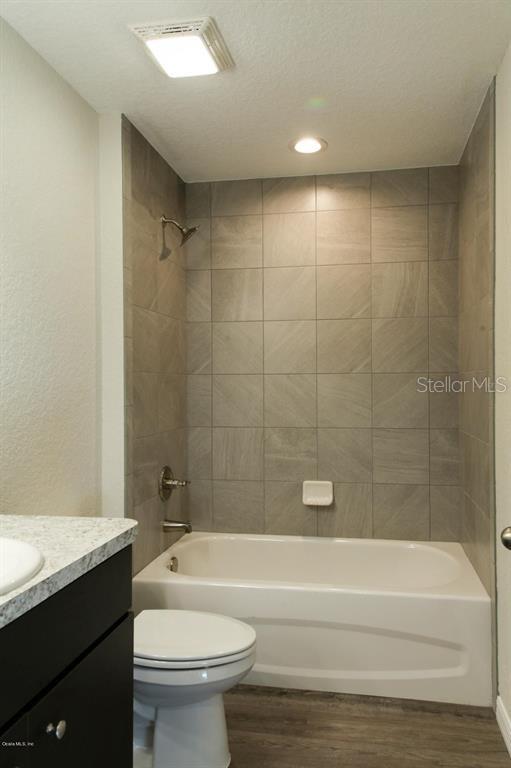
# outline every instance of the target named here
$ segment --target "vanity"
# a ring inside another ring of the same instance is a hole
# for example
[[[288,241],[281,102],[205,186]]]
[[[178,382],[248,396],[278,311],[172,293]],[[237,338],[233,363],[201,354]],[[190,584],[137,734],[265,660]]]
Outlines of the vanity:
[[[132,766],[133,636],[133,619],[131,611],[131,545],[135,537],[136,522],[124,519],[5,516],[0,517],[0,535],[28,542],[38,548],[45,559],[41,570],[26,583],[0,597],[0,768],[125,768]]]

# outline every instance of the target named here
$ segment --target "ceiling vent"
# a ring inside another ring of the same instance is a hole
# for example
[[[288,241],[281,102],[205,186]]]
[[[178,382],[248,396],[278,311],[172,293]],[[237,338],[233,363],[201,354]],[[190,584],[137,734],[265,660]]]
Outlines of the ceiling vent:
[[[137,37],[143,41],[149,52],[166,74],[172,77],[182,77],[205,74],[212,74],[234,66],[234,62],[229,52],[214,20],[210,16],[193,20],[177,22],[158,22],[132,25],[128,27]]]

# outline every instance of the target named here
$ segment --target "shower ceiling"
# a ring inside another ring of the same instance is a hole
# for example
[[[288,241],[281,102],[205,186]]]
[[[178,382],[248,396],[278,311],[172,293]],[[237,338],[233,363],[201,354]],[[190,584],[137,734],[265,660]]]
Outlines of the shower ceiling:
[[[97,111],[123,111],[186,181],[289,175],[457,163],[487,88],[511,37],[511,2],[507,0],[406,0],[175,0],[3,0],[2,15]],[[155,67],[127,26],[151,21],[186,20],[199,16],[213,16],[237,65],[217,76],[170,80]],[[288,150],[289,142],[298,135],[322,136],[329,144],[329,152],[301,156]]]

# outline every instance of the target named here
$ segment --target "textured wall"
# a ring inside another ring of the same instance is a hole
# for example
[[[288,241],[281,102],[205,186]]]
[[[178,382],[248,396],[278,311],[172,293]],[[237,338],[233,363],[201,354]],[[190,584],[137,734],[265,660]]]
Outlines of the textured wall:
[[[187,214],[190,222],[201,224],[200,234],[187,245],[188,433],[191,515],[198,528],[218,530],[445,540],[459,538],[458,417],[455,395],[416,393],[417,376],[431,374],[438,378],[457,372],[457,171],[456,167],[342,175],[187,185]],[[317,477],[335,481],[335,507],[325,510],[306,509],[301,503],[301,481]]]
[[[494,375],[493,326],[494,298],[494,90],[493,85],[487,95],[462,157],[460,179],[460,305],[459,328],[460,370],[464,379],[481,381]],[[465,549],[487,590],[495,596],[495,514],[494,510],[493,423],[494,398],[492,393],[470,388],[460,396],[460,448],[463,492],[462,539]]]
[[[0,20],[2,85],[1,177],[2,181],[1,312],[1,381],[0,444],[1,458],[0,511],[12,514],[74,515],[98,513],[96,382],[96,348],[95,221],[98,124],[97,115],[58,74],[8,26]]]
[[[139,530],[134,549],[134,572],[138,571],[162,552],[173,540],[161,531],[161,521],[166,517],[179,519],[184,513],[185,492],[176,490],[169,502],[163,503],[158,496],[158,479],[161,467],[169,463],[178,478],[186,473],[186,446],[185,423],[186,396],[185,361],[185,311],[186,287],[183,254],[173,228],[167,226],[164,237],[159,219],[162,214],[184,221],[184,183],[128,120],[123,118],[123,167],[125,326],[126,410],[126,516],[138,519]]]

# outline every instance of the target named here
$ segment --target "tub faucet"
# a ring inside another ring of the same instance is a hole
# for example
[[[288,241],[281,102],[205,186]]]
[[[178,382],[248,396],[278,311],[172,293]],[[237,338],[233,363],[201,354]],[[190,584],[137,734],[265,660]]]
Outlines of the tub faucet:
[[[171,532],[179,530],[183,530],[187,533],[192,533],[192,523],[188,521],[186,522],[182,521],[164,520],[162,523],[163,530],[166,532]]]

